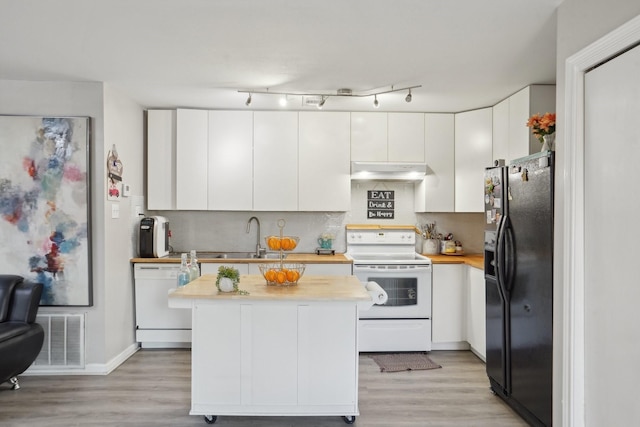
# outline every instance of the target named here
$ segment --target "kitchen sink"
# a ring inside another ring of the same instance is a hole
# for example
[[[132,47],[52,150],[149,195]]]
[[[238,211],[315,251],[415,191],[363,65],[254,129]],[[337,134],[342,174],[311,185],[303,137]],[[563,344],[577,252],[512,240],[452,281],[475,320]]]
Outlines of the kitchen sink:
[[[279,259],[279,253],[267,253],[262,257],[258,258],[254,252],[239,252],[197,251],[196,256],[199,260],[206,259],[274,259]],[[181,254],[179,253],[173,253],[168,256],[171,258],[180,258]],[[286,255],[283,257],[286,258]]]

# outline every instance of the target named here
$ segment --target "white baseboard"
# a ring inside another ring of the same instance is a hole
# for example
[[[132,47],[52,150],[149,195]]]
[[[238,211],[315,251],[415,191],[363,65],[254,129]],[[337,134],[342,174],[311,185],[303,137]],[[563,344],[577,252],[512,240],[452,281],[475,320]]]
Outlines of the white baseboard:
[[[24,376],[44,376],[67,375],[108,375],[125,361],[139,350],[138,343],[133,343],[128,347],[105,364],[85,364],[84,368],[75,368],[55,367],[50,370],[40,368],[36,370],[28,369],[21,375]]]
[[[468,342],[464,341],[460,342],[442,342],[436,343],[432,341],[431,350],[470,350],[470,346]]]

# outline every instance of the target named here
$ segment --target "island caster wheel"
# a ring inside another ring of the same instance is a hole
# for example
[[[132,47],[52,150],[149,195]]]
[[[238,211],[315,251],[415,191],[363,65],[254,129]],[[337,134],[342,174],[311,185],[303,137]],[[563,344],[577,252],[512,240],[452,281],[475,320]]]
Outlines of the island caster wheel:
[[[204,419],[207,424],[214,424],[217,420],[217,416],[210,415],[206,415],[205,414]]]
[[[343,416],[342,418],[346,424],[353,424],[355,421],[356,417],[354,416]]]

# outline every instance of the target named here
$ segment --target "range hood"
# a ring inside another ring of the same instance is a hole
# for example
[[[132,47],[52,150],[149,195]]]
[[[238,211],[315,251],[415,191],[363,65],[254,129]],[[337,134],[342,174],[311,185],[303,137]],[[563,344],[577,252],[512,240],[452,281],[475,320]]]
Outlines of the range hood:
[[[425,163],[384,162],[362,162],[359,161],[351,163],[351,180],[406,180],[414,181],[423,179],[427,171],[427,167]]]

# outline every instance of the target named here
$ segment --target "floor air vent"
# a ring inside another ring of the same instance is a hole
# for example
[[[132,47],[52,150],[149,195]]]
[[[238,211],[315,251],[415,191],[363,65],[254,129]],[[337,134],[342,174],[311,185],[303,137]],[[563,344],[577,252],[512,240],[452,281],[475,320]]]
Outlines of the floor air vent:
[[[35,361],[29,370],[43,370],[55,368],[84,368],[84,330],[85,314],[39,314],[36,318],[36,322],[43,326],[45,334],[43,346],[41,351]]]

